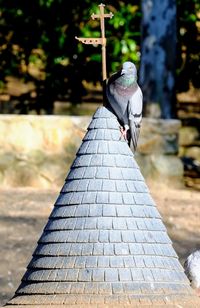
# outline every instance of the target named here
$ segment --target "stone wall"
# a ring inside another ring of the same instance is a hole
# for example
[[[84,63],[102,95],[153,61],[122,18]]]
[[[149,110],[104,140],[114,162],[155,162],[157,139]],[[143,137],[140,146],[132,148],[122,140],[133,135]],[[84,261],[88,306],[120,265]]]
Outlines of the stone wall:
[[[178,139],[179,135],[179,131],[181,127],[181,121],[173,119],[171,120],[154,119],[148,118],[144,118],[142,123],[142,127],[138,147],[138,151],[136,155],[137,160],[145,177],[154,180],[170,185],[178,185],[182,184],[183,176],[183,167],[182,163],[178,157],[179,147]]]
[[[200,133],[196,126],[184,126],[182,127],[181,128],[179,134],[180,156],[183,156],[190,157],[200,162]]]
[[[53,186],[62,186],[65,177],[73,160],[90,121],[90,117],[49,116],[19,115],[0,115],[0,186],[10,186],[14,187],[23,186],[28,186],[44,188],[49,188]],[[176,156],[178,149],[177,137],[180,126],[180,122],[176,120],[167,120],[143,119],[142,128],[136,158],[145,177],[158,180],[164,182],[181,181],[183,173],[183,168],[181,162]]]

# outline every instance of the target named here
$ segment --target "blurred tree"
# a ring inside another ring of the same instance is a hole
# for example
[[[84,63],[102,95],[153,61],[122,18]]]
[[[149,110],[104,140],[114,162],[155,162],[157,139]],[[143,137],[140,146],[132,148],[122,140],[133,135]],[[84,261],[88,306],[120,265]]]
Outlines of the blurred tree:
[[[153,117],[160,116],[160,112],[162,118],[171,118],[173,115],[173,109],[175,98],[175,80],[176,58],[176,0],[162,0],[157,1],[147,0],[142,0],[142,7],[143,16],[142,21],[142,48],[140,72],[140,82],[142,87],[145,100],[146,114]],[[160,110],[154,107],[160,105]]]
[[[75,0],[67,3],[63,0],[30,0],[27,4],[27,0],[19,0],[15,2],[15,7],[12,0],[0,0],[1,7],[0,12],[1,19],[0,24],[0,76],[2,82],[0,86],[5,82],[5,77],[10,75],[23,78],[25,82],[30,81],[35,81],[37,94],[36,103],[33,107],[39,114],[42,108],[48,113],[53,113],[53,102],[58,98],[66,99],[67,96],[71,102],[75,104],[81,101],[81,97],[85,93],[82,82],[83,79],[96,83],[101,80],[101,55],[99,47],[95,48],[82,46],[74,39],[75,35],[79,35],[88,36],[92,35],[100,36],[100,30],[99,22],[90,20],[91,13],[99,11],[98,4],[90,0],[82,1]],[[110,22],[107,28],[107,35],[109,38],[108,55],[108,70],[114,70],[127,58],[139,63],[139,54],[138,49],[140,37],[139,29],[140,25],[140,14],[138,5],[132,5],[127,3],[130,1],[110,1],[109,9],[115,13],[115,17]],[[19,112],[29,112],[28,108],[23,105],[24,96],[22,96],[20,104],[18,104]],[[33,73],[32,67],[38,68],[40,74]]]
[[[188,90],[191,83],[195,88],[200,88],[200,0],[177,0],[177,14],[178,38],[177,50],[178,49],[177,56],[178,54],[177,63],[177,88],[179,92],[184,92]]]
[[[28,97],[21,96],[17,112],[29,112],[29,108],[34,108],[39,114],[43,108],[47,113],[53,113],[53,103],[56,99],[69,100],[75,104],[80,102],[85,92],[82,81],[84,79],[95,84],[101,80],[101,54],[100,47],[83,46],[74,39],[75,35],[80,36],[100,36],[99,22],[90,20],[90,14],[98,12],[98,3],[91,0],[74,0],[69,2],[64,0],[15,0],[0,0],[0,89],[4,86],[7,76],[15,76],[27,82],[32,80],[36,86],[35,105],[27,105]],[[140,59],[140,27],[141,19],[140,0],[131,1],[125,0],[116,1],[110,0],[108,6],[107,1],[103,1],[107,6],[107,10],[114,12],[114,18],[106,23],[106,35],[108,39],[107,52],[107,60],[108,74],[115,71],[125,60],[133,60],[138,66]],[[198,62],[198,52],[197,39],[198,35],[197,26],[198,19],[195,11],[198,5],[198,0],[177,0],[179,17],[178,24],[180,28],[178,48],[181,52],[178,61],[178,74],[184,77],[184,83],[178,82],[179,89],[187,88],[190,79],[197,86],[197,77],[199,73]],[[193,71],[188,69],[193,66]]]

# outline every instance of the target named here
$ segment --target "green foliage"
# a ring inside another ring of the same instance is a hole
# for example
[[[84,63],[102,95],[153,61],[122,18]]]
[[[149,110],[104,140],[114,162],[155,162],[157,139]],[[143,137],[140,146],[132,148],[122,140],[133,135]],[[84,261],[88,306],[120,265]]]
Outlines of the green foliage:
[[[101,47],[83,45],[75,40],[75,36],[94,37],[100,37],[100,26],[98,20],[91,20],[90,14],[99,12],[99,2],[89,0],[81,1],[75,0],[71,1],[57,0],[19,0],[15,2],[11,0],[1,0],[0,17],[0,72],[1,88],[6,76],[13,75],[22,78],[27,81],[33,80],[37,87],[37,94],[39,105],[46,101],[48,105],[41,106],[48,112],[52,112],[53,101],[58,98],[65,98],[66,94],[70,95],[70,100],[74,103],[80,102],[84,90],[82,84],[83,79],[94,82],[101,81]],[[107,12],[111,11],[115,16],[111,19],[106,19],[107,57],[108,75],[113,72],[126,60],[133,60],[138,66],[140,59],[140,24],[141,20],[140,1],[136,0],[131,2],[126,0],[120,1],[109,0],[109,6],[105,0]],[[178,0],[178,15],[179,41],[178,71],[180,76],[184,78],[184,87],[187,87],[190,79],[197,86],[200,79],[198,73],[199,49],[197,22],[199,22],[196,12],[200,3],[196,0]],[[38,70],[38,75],[31,72],[30,65],[34,65]],[[179,89],[182,90],[183,84],[179,83]]]

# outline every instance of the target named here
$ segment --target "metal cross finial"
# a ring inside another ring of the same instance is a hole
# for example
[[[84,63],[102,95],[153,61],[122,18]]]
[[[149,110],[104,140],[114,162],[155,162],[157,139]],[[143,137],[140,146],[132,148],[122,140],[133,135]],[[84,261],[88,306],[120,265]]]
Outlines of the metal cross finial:
[[[91,44],[95,45],[100,44],[102,45],[102,67],[103,81],[107,79],[106,64],[106,45],[105,30],[105,26],[104,19],[107,18],[111,18],[114,16],[113,13],[106,14],[104,13],[104,9],[105,5],[104,4],[100,4],[99,6],[100,10],[100,14],[94,14],[94,12],[91,16],[92,19],[96,19],[98,18],[100,19],[101,31],[101,38],[83,38],[75,37],[76,39],[85,44]]]

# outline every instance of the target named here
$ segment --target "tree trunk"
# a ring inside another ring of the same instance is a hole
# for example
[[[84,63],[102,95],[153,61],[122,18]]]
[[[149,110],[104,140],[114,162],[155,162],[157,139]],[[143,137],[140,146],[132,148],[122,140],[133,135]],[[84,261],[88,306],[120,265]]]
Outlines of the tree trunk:
[[[140,84],[143,90],[146,115],[149,116],[156,117],[156,114],[152,114],[157,105],[159,112],[159,116],[166,119],[171,118],[175,115],[175,78],[176,56],[176,0],[142,0],[142,7],[143,16],[142,21],[142,44],[141,55],[140,78]]]

